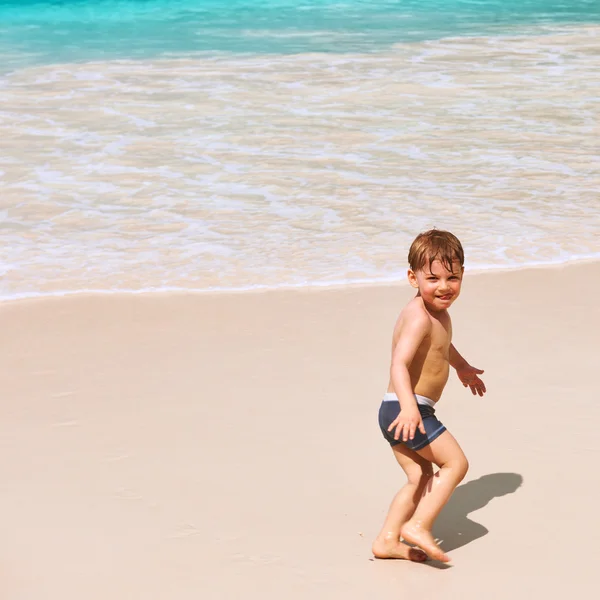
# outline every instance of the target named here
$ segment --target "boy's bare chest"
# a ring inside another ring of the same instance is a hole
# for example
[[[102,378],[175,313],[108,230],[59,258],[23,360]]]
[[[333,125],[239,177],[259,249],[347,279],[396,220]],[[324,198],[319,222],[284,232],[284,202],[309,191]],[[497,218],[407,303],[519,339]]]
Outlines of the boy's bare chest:
[[[428,352],[430,354],[437,354],[447,358],[449,352],[449,348],[451,344],[452,336],[452,328],[450,319],[449,318],[442,320],[433,320],[431,332],[429,337]]]

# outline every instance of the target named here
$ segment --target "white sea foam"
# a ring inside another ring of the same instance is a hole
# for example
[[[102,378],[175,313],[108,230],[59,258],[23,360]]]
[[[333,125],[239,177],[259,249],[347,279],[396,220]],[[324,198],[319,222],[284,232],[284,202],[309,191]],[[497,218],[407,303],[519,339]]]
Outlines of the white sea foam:
[[[418,231],[433,226],[451,229],[464,241],[470,266],[500,268],[600,257],[600,105],[600,28],[578,27],[555,34],[506,38],[459,38],[403,45],[380,54],[264,56],[244,57],[223,56],[45,66],[20,70],[0,79],[0,274],[0,296],[4,298],[93,290],[235,290],[401,279],[408,245]]]

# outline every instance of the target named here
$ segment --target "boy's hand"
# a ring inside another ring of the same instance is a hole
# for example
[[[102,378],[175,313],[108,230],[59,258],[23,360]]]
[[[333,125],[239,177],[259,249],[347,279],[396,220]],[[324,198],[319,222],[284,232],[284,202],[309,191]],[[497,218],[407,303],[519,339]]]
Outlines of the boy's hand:
[[[482,396],[486,391],[485,383],[477,376],[485,372],[467,364],[466,365],[456,370],[458,376],[464,387],[469,387],[474,395]]]
[[[391,432],[395,427],[396,429],[393,439],[397,440],[401,439],[405,442],[409,440],[413,440],[417,428],[425,435],[425,429],[418,409],[413,410],[409,409],[402,409],[399,415],[391,424],[388,428],[388,432]]]

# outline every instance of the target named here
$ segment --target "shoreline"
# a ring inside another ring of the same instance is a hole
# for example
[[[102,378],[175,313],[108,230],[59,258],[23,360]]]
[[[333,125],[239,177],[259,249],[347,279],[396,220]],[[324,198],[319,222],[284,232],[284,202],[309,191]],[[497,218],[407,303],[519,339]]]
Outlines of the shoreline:
[[[221,288],[217,289],[205,288],[143,288],[139,290],[126,290],[122,289],[108,290],[80,290],[48,292],[34,292],[13,296],[0,296],[0,309],[4,305],[33,301],[77,297],[146,296],[213,296],[255,294],[265,294],[283,292],[322,292],[350,289],[393,287],[407,285],[407,280],[403,278],[386,280],[367,280],[333,283],[310,283],[306,284],[239,288]],[[561,269],[580,264],[600,264],[600,255],[582,258],[570,259],[560,262],[528,264],[508,267],[501,266],[465,268],[465,273],[469,276],[509,273],[513,272]]]

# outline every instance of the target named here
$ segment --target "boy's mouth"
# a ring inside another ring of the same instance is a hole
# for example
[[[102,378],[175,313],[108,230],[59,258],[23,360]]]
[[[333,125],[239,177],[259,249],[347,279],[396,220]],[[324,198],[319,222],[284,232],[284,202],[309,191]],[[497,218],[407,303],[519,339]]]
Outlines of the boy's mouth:
[[[447,295],[439,296],[438,297],[439,299],[444,300],[450,300],[452,298],[452,294],[445,294]]]

